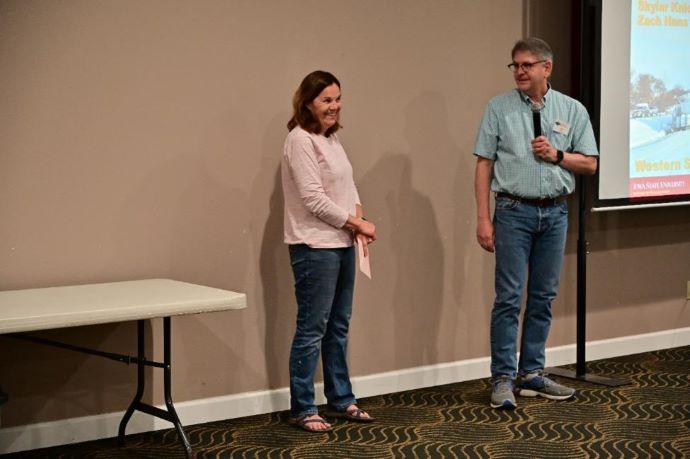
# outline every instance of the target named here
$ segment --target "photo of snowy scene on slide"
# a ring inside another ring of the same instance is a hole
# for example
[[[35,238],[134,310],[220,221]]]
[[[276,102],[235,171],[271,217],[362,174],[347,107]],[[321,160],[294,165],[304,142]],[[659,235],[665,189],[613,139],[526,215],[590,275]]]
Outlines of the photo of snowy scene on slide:
[[[633,0],[631,17],[630,104],[630,197],[690,194],[690,45],[690,2]]]

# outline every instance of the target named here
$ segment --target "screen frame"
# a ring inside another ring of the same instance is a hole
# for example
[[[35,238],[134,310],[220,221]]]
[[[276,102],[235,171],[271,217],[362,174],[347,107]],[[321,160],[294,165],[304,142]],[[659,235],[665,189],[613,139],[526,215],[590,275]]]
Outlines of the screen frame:
[[[602,64],[602,8],[603,0],[583,0],[581,4],[580,19],[580,100],[585,106],[589,113],[597,143],[600,147]],[[685,194],[662,196],[635,197],[608,199],[600,198],[599,194],[600,182],[600,172],[598,168],[594,178],[596,189],[592,211],[621,210],[639,208],[676,206],[683,205],[690,205],[690,194]],[[607,153],[600,150],[600,156]]]

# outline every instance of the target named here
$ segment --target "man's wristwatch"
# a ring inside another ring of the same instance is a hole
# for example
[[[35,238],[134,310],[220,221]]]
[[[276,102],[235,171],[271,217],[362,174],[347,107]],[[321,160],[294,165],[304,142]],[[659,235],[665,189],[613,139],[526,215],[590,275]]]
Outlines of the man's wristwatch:
[[[556,159],[553,163],[554,165],[558,165],[564,158],[564,152],[561,150],[557,150],[557,155]]]

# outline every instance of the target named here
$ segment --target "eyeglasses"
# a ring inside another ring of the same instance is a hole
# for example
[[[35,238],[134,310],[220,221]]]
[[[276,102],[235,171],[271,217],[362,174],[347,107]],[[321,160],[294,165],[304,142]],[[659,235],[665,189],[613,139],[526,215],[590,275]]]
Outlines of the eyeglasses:
[[[513,62],[507,65],[508,69],[513,72],[515,72],[519,69],[520,69],[525,72],[528,72],[534,65],[547,62],[547,60],[538,60],[540,61],[531,62],[517,63]]]

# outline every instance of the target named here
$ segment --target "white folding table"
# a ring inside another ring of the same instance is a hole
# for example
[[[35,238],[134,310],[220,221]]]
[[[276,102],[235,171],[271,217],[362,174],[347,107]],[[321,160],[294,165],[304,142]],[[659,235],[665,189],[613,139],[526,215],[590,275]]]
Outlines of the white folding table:
[[[0,292],[0,333],[12,338],[26,340],[100,356],[121,362],[137,364],[137,392],[119,424],[118,441],[123,445],[126,426],[135,409],[173,423],[183,443],[188,458],[192,456],[191,446],[175,410],[171,395],[172,376],[171,365],[171,316],[246,308],[246,294],[167,279],[147,279],[130,281],[6,291]],[[137,357],[130,356],[81,347],[25,334],[32,331],[128,321],[137,320]],[[164,397],[167,411],[141,401],[145,389],[145,366],[162,368],[164,373]],[[163,318],[163,362],[148,360],[145,355],[145,319]]]

